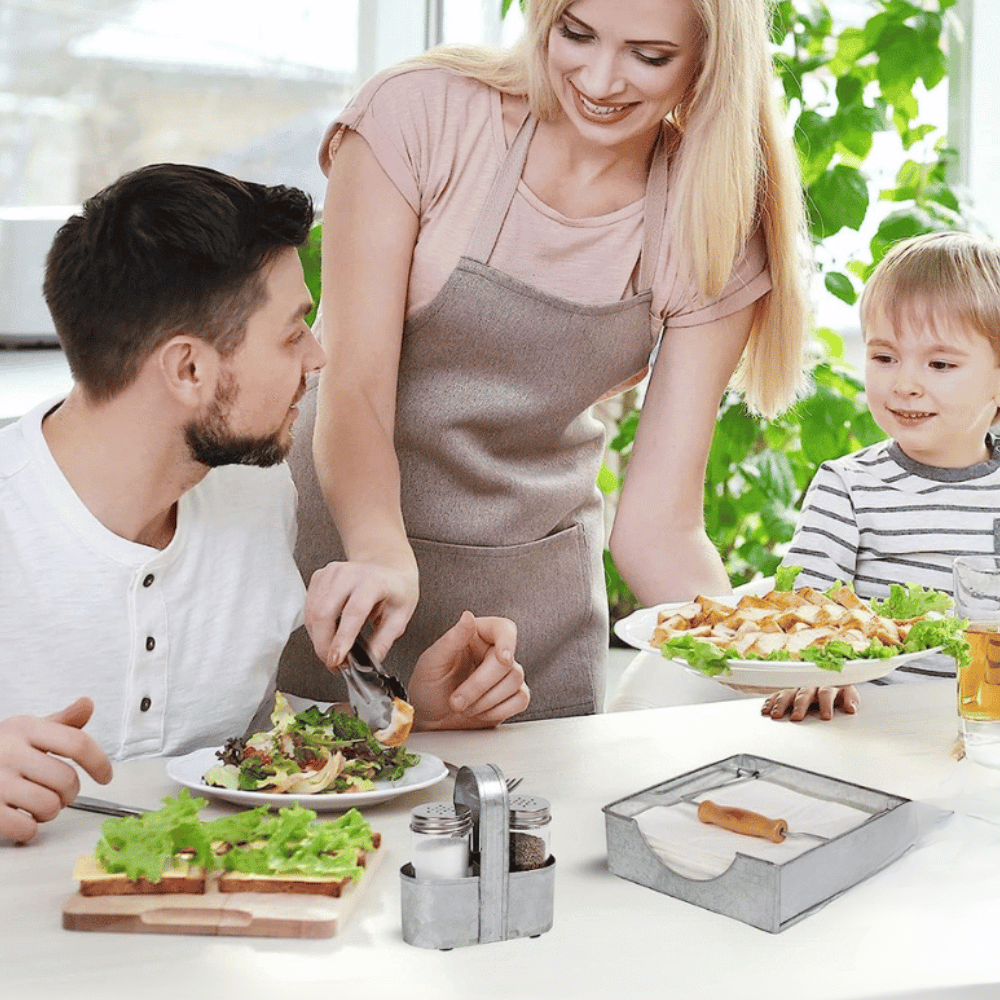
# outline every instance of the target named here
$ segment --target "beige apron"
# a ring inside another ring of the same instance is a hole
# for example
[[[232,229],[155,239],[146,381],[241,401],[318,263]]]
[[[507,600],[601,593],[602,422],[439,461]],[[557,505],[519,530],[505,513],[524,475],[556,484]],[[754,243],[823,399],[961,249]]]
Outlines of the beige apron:
[[[401,678],[408,678],[417,656],[469,609],[477,615],[504,615],[518,624],[518,650],[532,694],[530,707],[518,720],[592,713],[602,708],[609,634],[602,556],[604,546],[603,501],[595,483],[604,452],[604,427],[591,411],[592,403],[646,367],[651,352],[650,287],[666,206],[666,155],[658,144],[646,194],[644,238],[637,295],[605,305],[581,305],[540,291],[487,265],[516,190],[537,120],[529,115],[517,133],[498,172],[466,252],[434,300],[405,322],[400,358],[395,443],[400,465],[403,516],[420,572],[420,600],[406,633],[395,644],[386,662]],[[300,494],[298,561],[307,582],[314,570],[343,555],[318,488],[309,450],[316,405],[313,391],[303,402],[290,461]],[[342,690],[319,667],[303,629],[292,638],[282,662],[278,687],[314,698],[342,698]]]

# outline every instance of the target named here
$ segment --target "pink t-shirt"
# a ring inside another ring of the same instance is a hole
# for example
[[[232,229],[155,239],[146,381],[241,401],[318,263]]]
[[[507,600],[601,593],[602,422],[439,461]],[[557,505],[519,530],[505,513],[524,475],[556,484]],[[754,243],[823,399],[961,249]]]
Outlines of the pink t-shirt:
[[[326,174],[345,126],[362,134],[384,171],[420,219],[420,228],[411,269],[406,316],[431,303],[464,253],[494,177],[507,149],[500,92],[478,81],[436,67],[386,71],[369,81],[325,132],[319,153],[320,164]],[[570,218],[545,205],[521,179],[489,265],[540,290],[584,305],[610,303],[635,294],[634,273],[642,242],[644,198],[612,213],[592,218]],[[666,237],[655,270],[651,311],[651,346],[662,324],[672,327],[694,327],[736,312],[770,290],[770,281],[762,238],[758,234],[749,244],[724,292],[714,302],[700,303],[691,283],[678,277]]]

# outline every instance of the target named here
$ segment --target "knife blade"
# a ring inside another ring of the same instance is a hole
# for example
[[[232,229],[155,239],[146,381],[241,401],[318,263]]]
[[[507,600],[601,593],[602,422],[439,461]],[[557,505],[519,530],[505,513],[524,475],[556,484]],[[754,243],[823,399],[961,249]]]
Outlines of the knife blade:
[[[140,816],[151,810],[129,806],[102,799],[80,795],[73,802],[69,803],[68,808],[119,817],[130,816]]]

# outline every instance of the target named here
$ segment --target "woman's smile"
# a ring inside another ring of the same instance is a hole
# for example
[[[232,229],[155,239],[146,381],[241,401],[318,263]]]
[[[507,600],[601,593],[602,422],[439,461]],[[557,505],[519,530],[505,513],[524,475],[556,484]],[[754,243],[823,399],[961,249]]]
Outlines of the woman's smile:
[[[587,97],[576,87],[570,84],[575,97],[579,113],[584,117],[599,124],[616,124],[624,118],[637,106],[637,102],[624,102],[612,103],[595,101]]]

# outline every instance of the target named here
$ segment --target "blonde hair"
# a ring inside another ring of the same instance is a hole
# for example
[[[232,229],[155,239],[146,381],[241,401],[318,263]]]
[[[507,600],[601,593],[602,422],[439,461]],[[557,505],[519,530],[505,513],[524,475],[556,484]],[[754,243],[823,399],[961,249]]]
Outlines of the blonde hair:
[[[665,121],[671,162],[671,196],[666,227],[703,301],[716,298],[727,285],[744,246],[759,226],[766,246],[772,289],[758,301],[748,345],[732,383],[753,410],[770,417],[789,405],[803,386],[808,315],[804,262],[808,246],[797,163],[790,140],[782,132],[782,116],[772,89],[774,78],[769,48],[769,0],[689,0],[705,29],[701,65],[690,91]],[[526,29],[520,41],[507,51],[467,46],[441,46],[410,60],[408,64],[437,65],[479,80],[503,92],[527,98],[531,110],[540,120],[551,120],[561,110],[546,70],[549,31],[573,0],[528,0],[525,13]]]
[[[988,238],[961,232],[948,231],[922,235],[897,243],[874,269],[861,296],[860,311],[862,331],[882,317],[889,322],[898,337],[912,324],[930,322],[934,327],[946,329],[957,324],[983,336],[991,346],[996,360],[1000,365],[1000,245]]]

